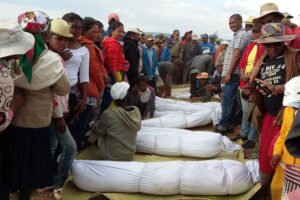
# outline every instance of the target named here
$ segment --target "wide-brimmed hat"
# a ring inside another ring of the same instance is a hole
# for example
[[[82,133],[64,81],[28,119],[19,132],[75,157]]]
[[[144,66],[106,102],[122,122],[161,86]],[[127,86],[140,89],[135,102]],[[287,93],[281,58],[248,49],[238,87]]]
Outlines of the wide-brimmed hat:
[[[5,20],[0,20],[0,58],[1,58],[14,55],[20,55],[24,54],[32,48],[34,44],[35,40],[32,34],[23,31],[20,26],[16,23],[12,23],[11,21]]]
[[[51,33],[53,33],[60,36],[70,38],[74,36],[69,32],[70,25],[64,20],[62,19],[53,19],[51,22]]]
[[[282,16],[283,19],[284,17],[284,15],[280,12],[279,11],[278,6],[276,4],[272,3],[265,3],[267,4],[263,4],[260,8],[260,16],[254,19],[253,20],[254,23],[259,22],[260,22],[261,19],[265,16],[272,13],[276,13]]]
[[[138,27],[134,26],[130,26],[127,32],[136,33],[137,34],[141,34],[142,32]]]
[[[259,39],[255,40],[254,41],[254,42],[261,43],[272,43],[288,41],[292,40],[296,38],[296,35],[285,35],[285,27],[283,24],[279,23],[270,23],[263,25],[261,31],[261,36]]]
[[[251,15],[251,16],[248,17],[246,21],[243,22],[246,24],[253,25],[254,24],[253,21],[256,17]]]
[[[192,36],[192,40],[199,40],[199,38],[197,34],[193,34]]]
[[[207,72],[204,72],[197,74],[196,79],[209,79],[209,74]]]

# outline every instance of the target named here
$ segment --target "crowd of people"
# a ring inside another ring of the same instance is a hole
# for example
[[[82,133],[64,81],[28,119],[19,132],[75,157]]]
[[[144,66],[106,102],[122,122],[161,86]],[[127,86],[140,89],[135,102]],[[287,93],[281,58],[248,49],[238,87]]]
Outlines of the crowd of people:
[[[282,195],[287,195],[289,191],[283,188],[285,171],[291,165],[299,165],[299,112],[297,118],[297,111],[300,106],[300,50],[300,29],[290,21],[292,17],[289,13],[282,13],[274,3],[268,3],[261,6],[259,17],[250,16],[243,29],[243,20],[240,14],[233,14],[229,19],[229,27],[233,33],[231,41],[221,40],[215,35],[202,34],[201,37],[189,30],[180,39],[180,32],[176,28],[170,38],[162,34],[146,35],[138,27],[128,27],[126,34],[118,13],[111,13],[108,18],[109,27],[105,31],[102,23],[91,17],[82,17],[75,13],[68,13],[57,19],[52,19],[46,14],[40,11],[31,11],[23,13],[17,17],[17,21],[0,20],[0,173],[0,198],[4,200],[9,199],[11,193],[17,193],[20,200],[30,199],[33,191],[41,192],[53,189],[55,199],[62,199],[62,189],[69,176],[69,172],[77,151],[81,151],[91,144],[97,143],[99,155],[104,160],[131,161],[135,153],[136,136],[141,127],[141,120],[154,117],[156,96],[170,97],[173,84],[190,84],[190,97],[192,101],[210,101],[213,96],[221,98],[222,118],[215,128],[216,132],[226,135],[236,130],[236,108],[241,104],[242,115],[240,132],[233,140],[243,139],[243,148],[248,149],[256,147],[258,142],[259,153],[258,157],[262,188],[259,199],[280,199]]]

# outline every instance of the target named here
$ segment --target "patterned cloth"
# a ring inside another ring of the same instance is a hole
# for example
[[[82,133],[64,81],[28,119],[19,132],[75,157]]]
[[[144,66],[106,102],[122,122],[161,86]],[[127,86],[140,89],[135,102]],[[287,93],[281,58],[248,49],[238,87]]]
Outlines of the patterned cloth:
[[[10,105],[13,98],[14,89],[14,85],[12,77],[10,75],[10,68],[8,67],[8,63],[5,61],[0,59],[0,115],[2,119],[0,119],[0,134],[9,125],[13,116],[13,112],[10,109]]]
[[[234,49],[239,49],[243,52],[249,42],[249,38],[246,32],[242,27],[241,29],[234,33],[233,38],[228,47],[224,58],[224,62],[223,66],[222,77],[224,77],[226,76],[229,69],[230,64],[233,56],[233,53]],[[237,64],[233,73],[234,74],[238,74],[239,76],[239,68]]]
[[[300,167],[295,165],[285,165],[284,168],[285,173],[284,180],[284,185],[281,199],[283,200],[287,200],[300,199]]]

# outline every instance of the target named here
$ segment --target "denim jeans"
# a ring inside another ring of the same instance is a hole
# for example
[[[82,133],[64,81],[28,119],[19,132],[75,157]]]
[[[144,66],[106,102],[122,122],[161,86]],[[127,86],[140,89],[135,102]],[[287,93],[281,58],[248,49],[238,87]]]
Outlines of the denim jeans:
[[[245,99],[242,98],[242,94],[241,96],[241,99],[243,115],[241,127],[240,134],[241,137],[246,138],[250,141],[255,142],[258,134],[256,129],[253,125],[253,123],[248,121],[246,118],[248,112],[249,106],[249,100]],[[240,91],[241,95],[242,93],[242,91]]]
[[[83,140],[91,117],[93,112],[93,106],[89,105],[86,105],[86,109],[79,115],[79,119],[75,119],[71,124],[71,132],[75,140],[77,147],[77,149],[80,149],[82,146]]]
[[[62,188],[65,182],[69,175],[69,171],[73,163],[75,157],[76,151],[76,144],[67,126],[65,133],[59,133],[55,128],[54,124],[51,124],[50,129],[51,150],[52,155],[53,157],[58,143],[60,144],[62,151],[59,161],[56,177],[55,175],[54,179],[54,183],[55,189],[57,189]]]
[[[223,94],[223,100],[221,104],[222,108],[222,116],[218,126],[219,129],[227,131],[225,130],[232,128],[233,128],[233,120],[235,112],[234,105],[235,100],[239,84],[240,80],[239,75],[233,74],[229,83],[225,84],[222,88]]]

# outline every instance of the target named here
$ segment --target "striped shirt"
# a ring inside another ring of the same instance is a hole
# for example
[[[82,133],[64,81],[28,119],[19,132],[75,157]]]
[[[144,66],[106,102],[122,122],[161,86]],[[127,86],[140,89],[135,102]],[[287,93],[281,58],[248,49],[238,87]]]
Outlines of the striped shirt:
[[[222,77],[226,77],[228,70],[229,72],[229,68],[233,54],[234,49],[240,49],[242,52],[240,59],[241,59],[243,53],[250,40],[249,41],[249,37],[246,31],[242,28],[236,32],[234,33],[233,38],[228,47],[224,58],[224,62],[223,66]],[[238,66],[239,62],[238,62],[234,69],[233,74],[238,74],[239,76],[239,68]]]

